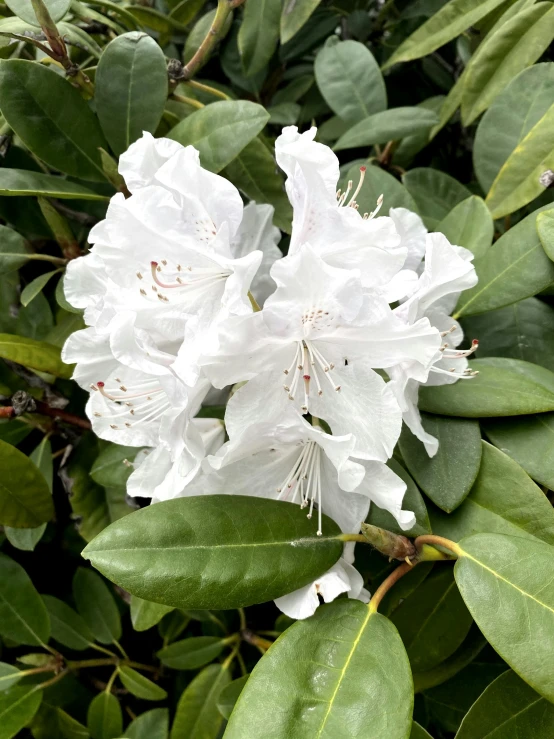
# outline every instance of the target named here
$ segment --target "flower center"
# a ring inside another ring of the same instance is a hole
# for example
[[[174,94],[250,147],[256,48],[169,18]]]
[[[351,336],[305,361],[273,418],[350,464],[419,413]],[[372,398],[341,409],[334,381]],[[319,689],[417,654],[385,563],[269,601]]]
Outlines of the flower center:
[[[152,282],[149,290],[144,287],[139,289],[141,295],[146,298],[156,297],[161,302],[169,302],[167,295],[159,289],[167,290],[188,288],[189,291],[195,289],[203,290],[211,287],[217,283],[228,278],[231,272],[220,267],[208,268],[185,266],[178,264],[174,267],[168,266],[167,260],[161,260],[161,262],[151,261],[150,266],[150,271]],[[139,281],[144,281],[144,275],[140,271],[135,274]]]
[[[120,383],[119,387],[107,389],[104,382],[100,381],[91,385],[91,389],[98,392],[108,401],[106,414],[110,421],[118,421],[118,423],[110,423],[110,427],[115,430],[121,428],[120,424],[127,428],[131,428],[145,423],[157,420],[170,406],[167,396],[158,381],[154,379],[131,386],[124,386],[118,378],[114,378],[116,382]],[[94,411],[94,417],[102,417],[105,415],[98,411]]]
[[[471,348],[466,350],[458,350],[450,348],[446,341],[440,348],[442,355],[441,359],[456,359],[472,355],[479,348],[479,340],[472,340]],[[433,365],[430,369],[431,372],[457,377],[459,379],[466,379],[474,377],[480,373],[476,370],[473,370],[468,367],[460,372],[454,367],[447,369],[440,368]],[[441,332],[441,336],[445,336],[453,332],[457,328],[454,326],[447,331]]]
[[[304,444],[289,473],[282,484],[277,488],[278,500],[290,500],[290,502],[299,502],[301,508],[310,507],[307,516],[311,520],[315,503],[317,503],[318,515],[318,526],[317,535],[322,536],[321,484],[321,449],[316,442],[309,441]]]
[[[308,413],[311,379],[315,381],[318,397],[323,394],[321,378],[326,378],[334,392],[340,392],[341,386],[336,383],[332,374],[335,365],[327,361],[323,355],[310,340],[305,339],[296,343],[296,350],[292,364],[283,373],[288,376],[292,374],[291,382],[283,386],[290,400],[294,400],[302,378],[303,384],[304,403],[301,407],[304,413]]]
[[[346,188],[343,193],[339,188],[336,194],[338,203],[338,207],[349,207],[358,210],[359,206],[356,199],[363,185],[366,171],[366,166],[361,166],[359,170],[360,172],[360,177],[358,183],[354,192],[350,196],[353,186],[353,181],[349,180]],[[366,220],[371,219],[377,215],[383,203],[383,195],[381,194],[378,199],[376,209],[370,213],[367,212],[363,214],[363,219]]]

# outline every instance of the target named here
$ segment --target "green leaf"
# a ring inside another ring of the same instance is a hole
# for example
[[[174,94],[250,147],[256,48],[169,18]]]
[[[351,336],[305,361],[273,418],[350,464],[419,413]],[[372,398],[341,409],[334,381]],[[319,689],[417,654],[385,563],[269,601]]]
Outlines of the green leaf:
[[[426,454],[423,444],[404,425],[399,442],[402,456],[409,470],[419,486],[437,506],[448,513],[456,509],[468,494],[477,476],[481,460],[481,436],[478,422],[462,419],[427,415],[423,413],[422,422],[425,430],[440,441],[437,454],[431,458]]]
[[[462,96],[461,110],[463,125],[468,126],[479,116],[520,72],[534,63],[548,47],[554,36],[554,14],[551,3],[540,2],[522,10],[503,24],[481,44],[468,65]]]
[[[339,41],[336,36],[332,36],[317,54],[314,69],[318,87],[329,107],[344,121],[355,123],[387,109],[387,95],[384,81],[378,65],[368,48],[360,42],[351,40]]]
[[[87,728],[73,718],[67,713],[59,707],[52,706],[47,703],[43,703],[35,717],[30,728],[34,739],[52,739],[53,736],[57,739],[89,739],[90,735]]]
[[[43,694],[35,685],[27,685],[23,687],[13,687],[6,691],[0,693],[0,739],[11,739],[17,735],[32,719],[38,710],[42,700]]]
[[[426,731],[420,725],[413,721],[410,737],[409,739],[432,739],[431,735]]]
[[[104,644],[110,644],[121,637],[121,623],[119,611],[110,590],[99,575],[92,571],[84,568],[78,568],[73,579],[73,594],[79,613],[98,641]]]
[[[0,274],[6,274],[18,269],[26,263],[28,259],[28,250],[25,240],[20,234],[8,227],[4,226],[0,226]],[[4,170],[0,168],[0,179]]]
[[[470,250],[476,258],[482,257],[488,250],[492,243],[494,232],[494,224],[490,212],[482,198],[475,196],[471,196],[457,204],[448,215],[437,225],[436,229],[445,235],[451,243],[464,247]]]
[[[169,15],[183,25],[187,25],[192,22],[204,5],[206,0],[180,0],[177,4],[171,3],[173,6]]]
[[[137,453],[137,447],[128,447],[116,444],[109,443],[102,450],[96,459],[90,471],[90,475],[94,481],[101,485],[109,487],[125,486],[133,468],[126,465],[123,462],[129,458],[133,460]]]
[[[50,197],[60,199],[67,199],[101,201],[106,201],[108,197],[95,192],[83,186],[60,177],[43,173],[20,169],[0,168],[0,196],[35,196]]]
[[[434,230],[439,223],[444,219],[457,204],[467,199],[472,193],[463,185],[446,173],[427,167],[413,169],[403,174],[402,181],[417,205],[417,209],[429,229]]]
[[[87,716],[87,726],[90,732],[92,739],[116,739],[122,735],[123,727],[123,720],[121,708],[119,702],[115,696],[104,691],[95,696],[89,706]]]
[[[156,41],[146,34],[134,31],[117,37],[106,46],[99,62],[95,78],[95,97],[96,109],[101,126],[114,154],[118,155],[122,153],[146,131],[154,134],[162,116],[168,95],[168,81],[167,68],[164,55]]]
[[[238,495],[209,495],[169,500],[134,512],[101,532],[83,551],[83,556],[112,581],[139,597],[180,608],[212,608],[223,609],[241,607],[274,599],[310,583],[339,559],[343,545],[336,537],[340,530],[332,520],[324,517],[323,536],[316,536],[316,522],[309,520],[299,506],[284,502]]]
[[[383,70],[396,63],[413,60],[429,54],[458,36],[483,18],[501,4],[503,0],[450,0],[404,41],[383,66]]]
[[[226,641],[218,637],[206,636],[191,637],[174,643],[158,651],[157,656],[163,664],[171,668],[179,670],[193,670],[203,666],[215,660],[221,653],[225,647]]]
[[[396,626],[406,649],[413,672],[419,672],[431,669],[450,657],[460,646],[468,634],[473,619],[464,604],[454,580],[452,568],[441,563],[410,596],[406,598],[390,616],[392,623]]]
[[[25,307],[41,292],[52,277],[59,273],[59,270],[54,270],[49,272],[44,273],[28,283],[22,291],[20,296],[21,304]]]
[[[554,167],[554,150],[549,134],[554,123],[554,105],[552,105],[542,118],[533,127],[503,165],[487,196],[486,201],[493,218],[500,218],[517,210],[532,201],[545,190],[545,186],[540,182],[541,175],[546,171]],[[554,11],[551,15],[553,28],[554,26]]]
[[[539,213],[537,217],[536,226],[541,243],[546,253],[553,262],[554,260],[554,209],[550,209]]]
[[[167,15],[154,8],[147,6],[135,6],[127,6],[127,10],[141,25],[151,29],[161,34],[171,34],[175,31],[185,31],[184,26],[171,15]]]
[[[219,711],[226,720],[228,720],[241,693],[250,675],[243,675],[230,683],[221,691],[217,700],[217,707]]]
[[[144,700],[164,700],[167,696],[167,692],[159,686],[127,665],[120,666],[119,676],[123,685],[134,695]]]
[[[60,644],[73,650],[80,651],[87,649],[94,641],[94,635],[85,622],[83,618],[64,602],[50,595],[43,595],[42,598],[50,617],[52,638]]]
[[[11,127],[33,153],[53,168],[85,180],[105,181],[98,148],[108,148],[97,120],[86,102],[75,88],[55,72],[40,64],[25,60],[13,59],[0,62],[0,94],[2,113]]]
[[[185,737],[189,739],[217,739],[220,734],[223,718],[217,709],[217,701],[221,692],[231,681],[229,667],[226,662],[224,665],[214,664],[204,668],[189,684],[181,696],[179,700],[171,733],[171,739],[181,739]]]
[[[157,708],[141,714],[135,719],[129,725],[125,730],[125,735],[126,739],[168,739],[169,731],[169,712],[167,708]]]
[[[0,469],[2,469],[2,477],[0,481],[0,524],[19,528],[32,528],[48,521],[54,516],[54,510],[51,494],[47,483],[41,472],[29,458],[12,445],[0,440]]]
[[[273,155],[259,137],[252,140],[233,160],[221,173],[250,199],[260,203],[269,203],[275,207],[274,222],[282,231],[290,233],[292,221],[292,209],[284,190],[284,180],[278,169]]]
[[[433,387],[420,388],[419,403],[421,410],[436,414],[474,418],[501,416],[525,415],[554,410],[554,373],[531,363],[513,359],[491,357],[470,362],[471,369],[479,371],[479,375],[453,384]]]
[[[159,623],[163,617],[174,609],[172,607],[162,605],[145,600],[133,595],[131,598],[130,608],[133,627],[136,631],[144,631],[149,629]]]
[[[554,656],[554,582],[551,577],[554,567],[554,547],[545,543],[516,537],[493,534],[478,534],[462,540],[460,557],[455,566],[456,581],[466,604],[477,624],[494,649],[531,687],[550,701],[554,701],[554,676],[551,667]]]
[[[0,692],[7,690],[13,685],[15,685],[23,676],[18,668],[6,663],[0,662]]]
[[[238,34],[238,45],[245,73],[249,77],[264,69],[271,59],[276,49],[279,38],[279,22],[282,4],[281,0],[258,0],[257,3],[245,4],[242,22]]]
[[[395,178],[383,169],[371,165],[368,161],[362,187],[356,198],[360,213],[372,212],[376,207],[379,196],[383,194],[383,212],[388,213],[391,208],[401,207],[418,212],[418,207],[407,189]],[[360,179],[360,165],[356,164],[348,170],[341,187],[349,180],[356,182]]]
[[[477,314],[503,307],[539,293],[554,282],[554,265],[544,252],[536,228],[537,216],[544,208],[533,212],[504,234],[487,252],[483,257],[477,260],[475,266],[479,281],[477,286],[463,292],[454,317]]]
[[[60,349],[44,342],[25,337],[8,334],[0,334],[0,357],[17,363],[36,371],[49,373],[61,378],[67,379],[71,376],[73,367],[62,362],[60,355]]]
[[[519,74],[494,101],[480,122],[476,133],[473,152],[473,158],[475,173],[483,191],[488,192],[504,164],[520,143],[551,106],[554,94],[554,62],[535,65]]]
[[[411,511],[415,514],[416,522],[409,531],[402,530],[391,513],[380,508],[373,502],[370,507],[370,513],[365,522],[401,535],[412,537],[431,533],[431,529],[428,515],[424,500],[414,481],[407,471],[394,459],[390,459],[387,464],[408,486],[402,502],[402,510]]]
[[[318,608],[311,618],[296,622],[284,633],[256,665],[238,700],[227,727],[226,739],[287,739],[291,737],[298,739],[328,739],[346,736],[365,736],[370,725],[372,739],[404,738],[409,736],[412,720],[412,678],[406,654],[399,636],[391,622],[359,601],[342,599]],[[277,678],[279,682],[279,690],[267,689]]]
[[[507,307],[476,316],[464,317],[461,321],[465,336],[479,337],[479,357],[504,357],[525,360],[554,371],[554,308],[536,298],[529,298]]]
[[[189,613],[175,610],[173,610],[162,619],[158,626],[158,632],[165,644],[173,642],[187,627],[191,619]]]
[[[554,440],[554,412],[514,419],[492,419],[486,422],[484,428],[486,434],[493,444],[513,459],[535,480],[549,489],[554,489],[554,459],[551,453]]]
[[[539,695],[512,671],[506,671],[490,684],[470,709],[463,720],[455,739],[489,739],[513,737],[519,739],[550,739],[554,734],[554,706]]]
[[[501,451],[483,441],[483,450],[480,470],[472,490],[464,502],[453,514],[447,515],[436,509],[431,509],[430,513],[434,532],[455,541],[474,534],[487,532],[517,536],[528,539],[540,539],[554,546],[554,511],[545,495],[532,481],[521,467]]]
[[[21,644],[36,646],[44,646],[48,641],[50,634],[50,623],[48,613],[40,597],[27,574],[23,568],[4,554],[0,554],[0,635]]]
[[[11,11],[25,22],[35,26],[40,26],[30,0],[6,0],[6,4]],[[70,0],[43,0],[44,3],[51,17],[54,22],[61,20],[68,10],[70,5]]]
[[[406,107],[392,108],[372,115],[358,122],[339,138],[333,148],[336,151],[344,149],[363,147],[400,139],[431,128],[438,123],[438,118],[434,111],[421,107]]]
[[[281,43],[285,44],[306,24],[310,17],[319,5],[322,0],[287,0],[284,4],[280,22],[280,29]]]
[[[218,172],[232,162],[235,157],[261,132],[270,117],[267,111],[260,105],[242,99],[241,101],[222,101],[213,103],[187,117],[169,132],[168,137],[184,145],[193,145],[199,150],[202,166],[214,172]]]
[[[420,131],[405,137],[394,148],[392,154],[392,164],[404,168],[408,168],[411,164],[418,153],[424,149],[430,142],[430,132],[426,129],[421,129]],[[437,95],[432,97],[424,99],[417,107],[429,110],[439,116],[445,97],[444,95]],[[432,129],[435,130],[436,126]]]

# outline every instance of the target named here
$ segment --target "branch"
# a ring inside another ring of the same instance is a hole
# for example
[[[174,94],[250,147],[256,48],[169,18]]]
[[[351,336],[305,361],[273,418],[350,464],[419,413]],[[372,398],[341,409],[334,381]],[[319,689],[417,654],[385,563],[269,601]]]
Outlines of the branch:
[[[71,413],[52,407],[41,401],[35,400],[33,402],[34,408],[29,404],[24,413],[35,412],[52,418],[56,421],[66,423],[87,430],[91,429],[91,425],[89,421]],[[18,414],[13,406],[4,406],[0,408],[0,418],[15,418]]]

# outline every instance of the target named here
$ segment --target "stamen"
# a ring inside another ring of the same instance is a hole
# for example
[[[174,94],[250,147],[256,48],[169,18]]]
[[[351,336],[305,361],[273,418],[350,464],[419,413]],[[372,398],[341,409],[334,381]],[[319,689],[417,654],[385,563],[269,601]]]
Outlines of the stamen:
[[[360,166],[360,178],[357,186],[347,206],[348,207],[355,207],[356,203],[356,198],[360,191],[362,187],[365,177],[366,170],[366,166]]]

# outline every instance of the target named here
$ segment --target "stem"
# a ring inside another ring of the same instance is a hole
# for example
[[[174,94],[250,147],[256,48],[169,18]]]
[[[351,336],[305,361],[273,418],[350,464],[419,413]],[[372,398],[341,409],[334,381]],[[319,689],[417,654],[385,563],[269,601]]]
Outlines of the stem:
[[[341,541],[346,542],[357,542],[368,543],[367,539],[361,534],[341,534],[334,538]]]
[[[67,264],[69,260],[65,258],[59,257],[43,254],[34,254],[30,255],[26,255],[27,260],[34,260],[51,262],[53,264],[61,265],[63,266]]]
[[[204,104],[197,100],[196,99],[173,93],[169,99],[181,103],[190,105],[198,109],[205,107]]]
[[[119,672],[119,666],[116,666],[106,686],[105,691],[106,693],[110,694],[115,680]]]
[[[80,660],[78,661],[68,661],[67,665],[70,670],[74,670],[86,668],[91,667],[100,667],[118,664],[119,660],[118,656],[113,658],[103,659]]]
[[[56,421],[64,422],[81,428],[87,430],[91,429],[91,425],[89,421],[81,418],[71,413],[58,409],[52,408],[42,401],[36,401],[36,412],[52,418]]]
[[[243,608],[239,608],[238,610],[240,618],[240,629],[241,633],[245,628],[246,630],[246,620],[245,613]]]
[[[69,673],[69,669],[64,669],[63,671],[49,680],[36,686],[36,689],[44,689],[58,682],[64,678]]]
[[[111,651],[99,645],[91,643],[90,648],[108,655],[112,657],[117,659],[117,656]]]
[[[233,9],[242,4],[245,0],[218,0],[217,11],[211,26],[208,32],[190,61],[184,66],[181,78],[185,80],[192,78],[198,69],[202,65],[213,50],[220,39],[226,22]]]
[[[244,676],[248,674],[248,669],[247,671],[246,665],[242,656],[239,649],[236,655],[238,661],[242,676]]]
[[[260,312],[261,308],[254,297],[252,293],[249,290],[248,294],[248,297],[252,306],[254,312]]]
[[[126,661],[122,663],[130,667],[144,671],[155,673],[159,671],[157,667],[136,662],[132,661]]]
[[[415,538],[414,544],[419,553],[422,549],[423,545],[427,544],[439,546],[444,548],[454,555],[456,557],[462,556],[463,552],[461,548],[454,542],[443,537],[432,535],[423,535]]]
[[[368,607],[371,613],[376,613],[381,601],[387,592],[391,589],[393,585],[413,568],[413,564],[403,563],[388,576],[378,588],[372,596]]]
[[[188,80],[182,83],[194,89],[202,91],[225,100],[231,100],[230,96],[221,91],[217,89],[202,83],[192,80]]]
[[[120,652],[124,659],[128,661],[129,658],[127,654],[123,648],[119,643],[118,641],[114,639],[113,643]]]

